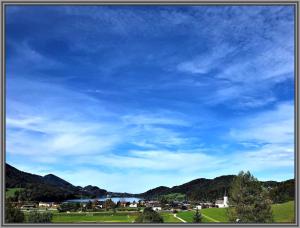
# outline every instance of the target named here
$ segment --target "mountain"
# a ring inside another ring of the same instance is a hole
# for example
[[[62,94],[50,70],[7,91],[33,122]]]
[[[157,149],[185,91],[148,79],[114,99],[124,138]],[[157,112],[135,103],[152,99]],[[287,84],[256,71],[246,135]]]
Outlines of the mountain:
[[[157,187],[140,194],[109,192],[96,186],[89,185],[84,187],[76,186],[52,174],[41,176],[24,172],[21,171],[6,163],[5,169],[6,175],[5,182],[6,188],[24,188],[19,195],[19,199],[29,201],[56,201],[60,202],[68,199],[83,198],[81,197],[90,198],[104,197],[108,194],[113,197],[140,197],[146,199],[159,199],[164,195],[175,193],[185,194],[188,200],[207,201],[214,201],[224,196],[225,191],[228,192],[235,175],[226,175],[217,177],[213,179],[200,178],[171,188],[164,186]],[[269,194],[274,203],[286,202],[286,201],[294,199],[295,189],[295,181],[293,179],[281,182],[271,181],[261,181],[262,185],[269,191]]]
[[[25,187],[27,184],[31,183],[33,184],[38,183],[42,183],[44,178],[38,175],[31,174],[24,172],[21,171],[8,164],[6,164],[5,169],[5,174],[6,188],[20,187],[21,188]]]
[[[163,186],[158,187],[153,189],[151,189],[139,195],[143,198],[148,199],[154,199],[162,195],[165,195],[171,193],[171,188]]]
[[[213,179],[199,178],[183,184],[170,188],[163,186],[149,190],[143,193],[139,194],[139,196],[148,199],[160,199],[164,195],[175,193],[180,193],[185,194],[188,200],[205,201],[210,201],[212,202],[223,197],[225,193],[228,194],[230,186],[236,175],[223,175],[225,176],[220,176]],[[270,197],[274,203],[280,203],[295,199],[294,198],[295,190],[295,182],[293,178],[289,180],[280,182],[272,181],[261,181],[262,185],[269,190]]]
[[[104,189],[100,189],[100,188],[96,186],[89,185],[83,188],[84,193],[85,192],[87,192],[87,193],[92,195],[91,198],[95,198],[101,196],[105,196],[107,195],[107,191]]]
[[[57,186],[71,188],[76,188],[73,185],[66,181],[52,174],[48,174],[43,177],[44,182],[45,182],[52,185]]]
[[[201,178],[193,180],[189,182],[170,188],[163,186],[156,188],[150,190],[141,194],[142,197],[148,199],[158,198],[163,195],[174,193],[181,193],[186,195],[188,199],[197,200],[202,200],[209,201],[217,199],[223,196],[226,190],[228,192],[229,187],[232,181],[235,176],[233,175],[229,175],[225,176],[222,176],[212,179]]]
[[[90,185],[83,188],[79,186],[75,186],[68,182],[52,174],[41,176],[24,172],[19,170],[12,166],[7,163],[5,167],[5,172],[6,176],[5,181],[6,188],[21,188],[23,189],[22,193],[20,197],[28,201],[63,201],[69,199],[73,199],[82,197],[89,198],[94,198],[99,197],[106,196],[107,192],[106,190]]]

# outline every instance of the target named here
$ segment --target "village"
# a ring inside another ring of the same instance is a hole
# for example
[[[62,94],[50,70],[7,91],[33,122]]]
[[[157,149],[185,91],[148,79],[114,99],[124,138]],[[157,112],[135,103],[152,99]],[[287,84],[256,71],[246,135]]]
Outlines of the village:
[[[215,202],[198,202],[183,200],[185,201],[178,201],[164,202],[161,200],[147,200],[129,201],[124,198],[119,199],[117,202],[114,202],[112,198],[100,199],[87,200],[67,201],[59,203],[55,202],[20,202],[17,204],[20,209],[24,211],[38,210],[42,211],[45,210],[63,212],[69,213],[74,212],[79,212],[77,213],[85,212],[106,211],[110,210],[127,211],[143,211],[144,208],[151,208],[155,211],[160,212],[174,212],[194,210],[200,210],[206,208],[228,208],[228,197],[225,192],[223,199],[216,200]]]

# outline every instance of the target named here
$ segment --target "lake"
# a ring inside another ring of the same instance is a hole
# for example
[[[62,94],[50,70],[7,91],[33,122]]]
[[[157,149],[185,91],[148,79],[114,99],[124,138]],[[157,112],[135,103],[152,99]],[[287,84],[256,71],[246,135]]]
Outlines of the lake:
[[[110,198],[104,197],[102,198],[86,199],[73,199],[65,201],[66,202],[82,202],[80,203],[91,201],[97,200],[102,201],[104,201],[108,199],[112,199],[113,202],[117,203],[119,201],[134,202],[132,201],[138,202],[139,200],[143,200],[142,198],[130,197],[112,197]]]

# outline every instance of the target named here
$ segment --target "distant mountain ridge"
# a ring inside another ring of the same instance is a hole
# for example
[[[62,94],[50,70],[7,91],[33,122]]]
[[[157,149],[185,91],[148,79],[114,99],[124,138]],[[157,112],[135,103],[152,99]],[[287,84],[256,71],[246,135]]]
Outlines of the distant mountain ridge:
[[[5,182],[6,188],[23,188],[27,190],[32,200],[57,201],[84,197],[91,198],[102,197],[107,195],[107,191],[96,186],[92,186],[90,185],[85,187],[75,186],[59,177],[52,174],[41,176],[21,171],[10,165],[6,163],[5,170]]]
[[[223,196],[225,191],[229,192],[228,191],[229,187],[235,176],[236,175],[227,175],[218,177],[212,179],[201,178],[190,181],[181,185],[175,186],[170,188],[163,186],[149,190],[140,195],[144,198],[158,198],[162,195],[174,193],[181,193],[186,195],[188,199],[199,200],[207,200],[209,201],[214,200]]]
[[[108,194],[113,197],[140,197],[146,199],[158,199],[164,195],[174,193],[181,193],[186,195],[187,199],[192,200],[213,201],[224,196],[225,190],[227,193],[235,175],[226,175],[217,177],[213,179],[199,178],[183,184],[181,185],[171,187],[161,186],[151,189],[143,193],[138,194],[111,192],[109,192],[96,186],[89,185],[84,187],[75,186],[59,177],[55,176],[54,174],[50,174],[43,176],[28,173],[21,171],[6,163],[5,169],[6,173],[5,183],[7,188],[24,188],[31,197],[31,200],[52,201],[60,201],[84,197],[91,198],[103,197]],[[275,189],[272,194],[274,198],[279,202],[285,199],[293,198],[295,186],[294,179],[283,181],[284,182],[268,181],[261,182],[266,188]],[[284,195],[284,197],[278,197],[277,194]]]
[[[69,187],[74,187],[73,185],[66,181],[52,174],[48,174],[43,177],[43,180],[47,183],[58,186]]]

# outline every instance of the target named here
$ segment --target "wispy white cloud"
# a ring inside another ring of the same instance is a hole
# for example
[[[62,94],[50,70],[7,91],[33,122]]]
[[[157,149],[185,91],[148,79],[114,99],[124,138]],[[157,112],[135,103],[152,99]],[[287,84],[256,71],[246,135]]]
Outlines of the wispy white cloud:
[[[203,53],[196,58],[190,61],[183,62],[178,64],[177,69],[181,71],[190,73],[195,74],[203,74],[207,73],[212,70],[212,69],[217,67],[217,63],[220,62],[225,61],[222,59],[228,56],[235,51],[236,47],[229,45],[225,43],[220,45],[216,44],[216,46],[211,50],[207,52],[207,51]]]
[[[230,136],[236,140],[243,141],[253,141],[263,143],[276,144],[280,144],[280,143],[293,145],[294,141],[294,107],[292,103],[283,103],[278,105],[275,110],[272,110],[261,113],[251,118],[246,118],[238,129],[233,128],[230,132]]]

